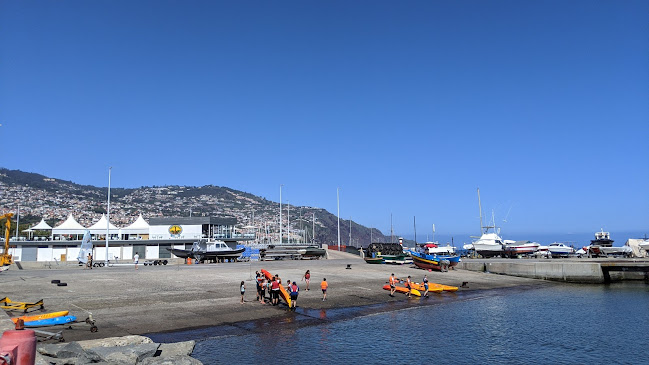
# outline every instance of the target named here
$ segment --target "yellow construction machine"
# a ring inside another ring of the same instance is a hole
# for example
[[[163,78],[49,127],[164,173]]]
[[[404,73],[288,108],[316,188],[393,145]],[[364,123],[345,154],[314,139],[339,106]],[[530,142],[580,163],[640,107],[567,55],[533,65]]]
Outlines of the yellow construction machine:
[[[0,220],[6,219],[6,222],[4,250],[0,255],[0,267],[9,265],[13,264],[12,256],[9,252],[10,226],[11,228],[11,218],[13,215],[13,213],[8,213],[0,216]]]

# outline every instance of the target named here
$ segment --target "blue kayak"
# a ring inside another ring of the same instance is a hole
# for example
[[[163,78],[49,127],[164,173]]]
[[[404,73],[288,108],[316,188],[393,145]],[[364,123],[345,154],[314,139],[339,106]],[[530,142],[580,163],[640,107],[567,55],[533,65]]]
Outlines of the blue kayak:
[[[32,327],[49,326],[65,324],[70,323],[76,321],[77,317],[72,315],[63,316],[52,318],[38,320],[25,322],[24,325],[26,327]]]

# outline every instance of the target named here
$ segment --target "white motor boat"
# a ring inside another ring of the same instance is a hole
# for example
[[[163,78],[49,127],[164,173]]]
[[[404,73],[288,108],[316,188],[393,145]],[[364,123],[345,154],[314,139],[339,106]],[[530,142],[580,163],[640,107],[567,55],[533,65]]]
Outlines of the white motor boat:
[[[568,246],[563,243],[562,243],[555,242],[548,245],[548,257],[567,257],[575,252],[574,248],[570,246]]]
[[[538,249],[540,245],[539,243],[528,241],[509,241],[505,240],[505,246],[504,250],[506,255],[510,257],[515,257],[519,255],[527,255],[534,254]]]
[[[454,255],[455,253],[455,247],[454,247],[449,244],[445,246],[441,246],[436,242],[426,242],[423,246],[425,250],[425,253],[431,255]]]
[[[478,240],[473,242],[473,247],[477,254],[481,255],[484,257],[488,257],[500,255],[503,253],[503,245],[502,238],[496,233],[484,233]],[[485,228],[492,228],[490,227],[482,227]]]

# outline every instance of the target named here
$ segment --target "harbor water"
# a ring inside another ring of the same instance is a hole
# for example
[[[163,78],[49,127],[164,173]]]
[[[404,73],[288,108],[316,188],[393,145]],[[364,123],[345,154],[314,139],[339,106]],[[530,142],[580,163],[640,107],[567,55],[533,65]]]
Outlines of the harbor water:
[[[280,319],[151,336],[156,341],[176,341],[195,339],[197,343],[193,356],[206,364],[221,364],[243,363],[258,364],[275,362],[279,358],[288,359],[291,363],[456,364],[501,363],[510,364],[602,364],[606,363],[627,364],[647,363],[647,331],[649,327],[649,286],[643,282],[626,282],[604,285],[582,285],[564,284],[538,288],[526,288],[434,294],[430,298],[414,299],[365,308],[298,311]]]

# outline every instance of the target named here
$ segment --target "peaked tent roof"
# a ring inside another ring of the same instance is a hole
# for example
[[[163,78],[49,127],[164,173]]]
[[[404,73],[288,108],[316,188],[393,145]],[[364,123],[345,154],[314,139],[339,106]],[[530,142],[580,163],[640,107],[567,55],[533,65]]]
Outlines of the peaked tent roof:
[[[53,228],[52,231],[53,234],[82,234],[86,229],[74,219],[74,218],[71,212],[67,219],[60,225]]]
[[[150,225],[144,220],[141,214],[139,216],[133,223],[126,227],[122,228],[121,232],[126,233],[147,233],[148,235],[149,231]]]
[[[30,228],[32,230],[52,230],[52,227],[44,221],[44,218],[42,218],[42,220],[36,225]]]
[[[105,233],[107,229],[107,221],[106,217],[103,213],[102,216],[99,221],[87,228],[90,230],[91,234],[98,234]],[[111,234],[115,234],[119,232],[119,228],[114,225],[111,222],[109,230]]]

